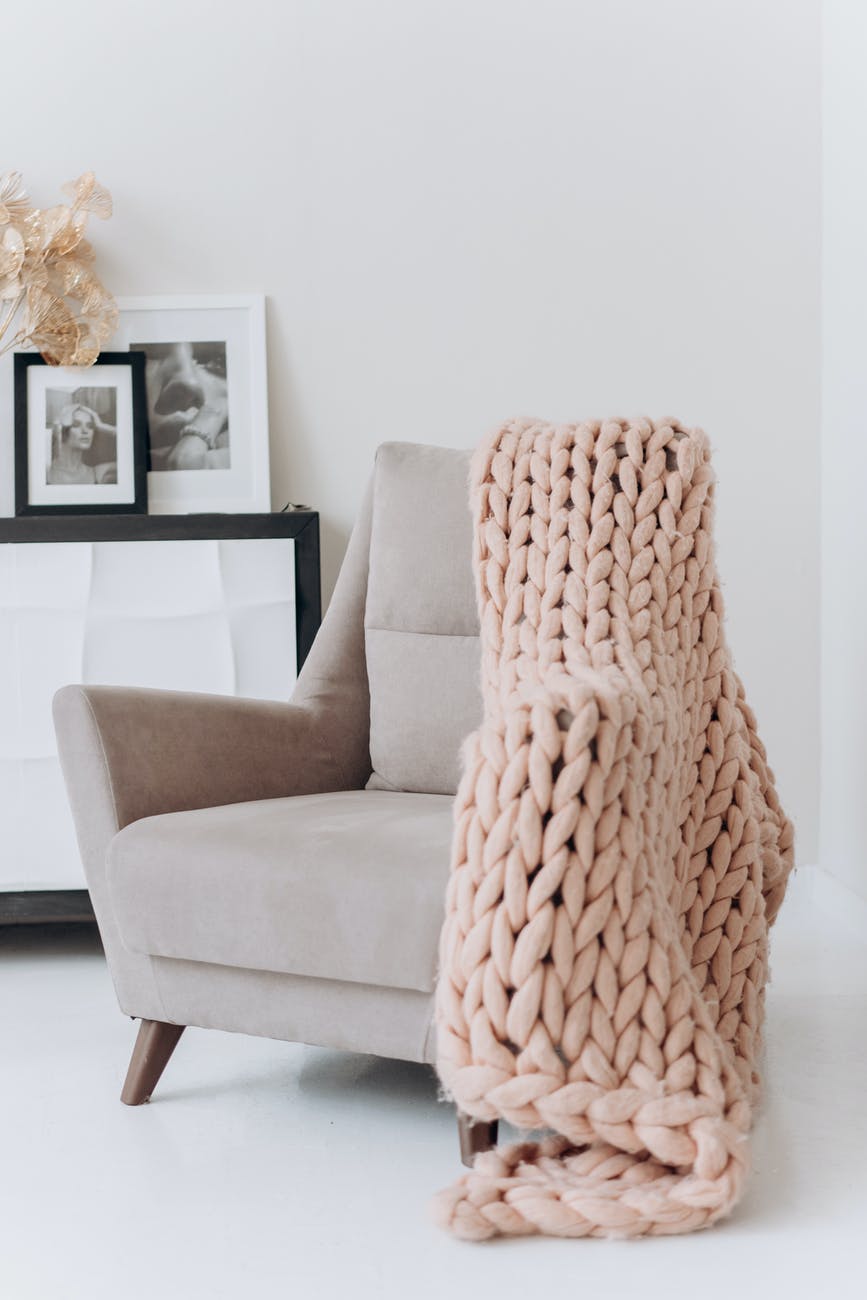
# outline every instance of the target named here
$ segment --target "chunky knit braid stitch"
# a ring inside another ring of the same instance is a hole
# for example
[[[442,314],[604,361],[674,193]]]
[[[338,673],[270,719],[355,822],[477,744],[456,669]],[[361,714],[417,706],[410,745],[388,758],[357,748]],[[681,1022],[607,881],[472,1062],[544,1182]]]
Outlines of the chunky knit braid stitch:
[[[468,1115],[553,1131],[553,1137],[481,1154],[470,1173],[435,1201],[437,1220],[464,1238],[535,1233],[575,1236],[666,1234],[701,1228],[732,1209],[744,1185],[766,976],[768,931],[782,900],[792,861],[792,829],[779,804],[752,714],[723,638],[721,598],[711,540],[713,481],[706,436],[670,420],[551,425],[525,421],[510,423],[476,453],[473,469],[474,549],[482,632],[484,723],[465,746],[437,991],[438,1070],[447,1093]]]

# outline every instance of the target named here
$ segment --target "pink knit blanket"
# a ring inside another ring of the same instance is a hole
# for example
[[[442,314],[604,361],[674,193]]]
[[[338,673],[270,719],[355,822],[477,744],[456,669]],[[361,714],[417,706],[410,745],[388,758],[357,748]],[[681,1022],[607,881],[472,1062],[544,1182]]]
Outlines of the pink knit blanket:
[[[556,426],[522,420],[505,426],[477,452],[473,465],[474,557],[481,622],[485,721],[467,743],[459,793],[437,993],[438,1071],[447,1093],[468,1116],[549,1131],[550,1136],[478,1155],[472,1171],[435,1202],[438,1221],[465,1238],[534,1233],[574,1236],[669,1234],[704,1227],[732,1209],[744,1187],[767,971],[768,930],[783,899],[794,841],[723,634],[723,604],[711,541],[713,481],[706,436],[671,421],[636,420]]]

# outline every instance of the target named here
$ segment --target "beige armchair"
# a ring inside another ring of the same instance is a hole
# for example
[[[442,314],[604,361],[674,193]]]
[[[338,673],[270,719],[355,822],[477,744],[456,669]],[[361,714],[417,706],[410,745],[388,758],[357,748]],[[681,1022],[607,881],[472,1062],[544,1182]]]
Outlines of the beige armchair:
[[[375,471],[326,617],[289,704],[122,688],[68,686],[54,700],[58,742],[87,880],[121,1011],[142,1021],[121,1099],[135,1106],[149,1097],[185,1025],[215,1028],[423,1062],[434,1061],[433,996],[461,741],[481,720],[478,623],[471,564],[472,531],[467,499],[468,453],[394,443],[379,448]],[[493,1141],[495,1128],[460,1119],[463,1158]]]

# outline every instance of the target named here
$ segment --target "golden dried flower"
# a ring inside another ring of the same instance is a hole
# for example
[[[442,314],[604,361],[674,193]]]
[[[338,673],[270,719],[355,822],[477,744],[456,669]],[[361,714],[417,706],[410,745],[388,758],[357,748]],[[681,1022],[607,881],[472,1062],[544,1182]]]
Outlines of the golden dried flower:
[[[23,188],[23,184],[21,174],[17,172],[10,172],[0,176],[0,226],[7,224],[19,215],[23,215],[29,209],[29,203]]]
[[[0,301],[16,297],[20,290],[20,273],[25,257],[25,244],[20,231],[12,225],[6,225],[0,238]]]
[[[14,347],[35,346],[50,365],[90,365],[118,324],[115,301],[92,270],[93,252],[84,236],[89,214],[105,220],[113,213],[111,196],[90,171],[61,187],[72,201],[43,210],[32,207],[24,191],[20,174],[14,171],[0,176],[0,354]]]
[[[109,219],[112,214],[112,199],[109,191],[98,183],[92,172],[86,172],[75,181],[65,183],[61,188],[63,193],[67,194],[73,199],[73,207],[78,210],[89,212],[101,219]]]

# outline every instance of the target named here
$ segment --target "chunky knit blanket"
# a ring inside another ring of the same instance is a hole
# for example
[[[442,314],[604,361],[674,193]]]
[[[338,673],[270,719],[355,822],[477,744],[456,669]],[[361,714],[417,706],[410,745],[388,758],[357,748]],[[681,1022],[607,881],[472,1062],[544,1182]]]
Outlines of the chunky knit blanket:
[[[477,1155],[472,1172],[436,1199],[437,1219],[465,1239],[534,1233],[574,1236],[669,1234],[704,1227],[732,1209],[744,1186],[767,970],[768,930],[781,903],[792,862],[793,837],[722,632],[723,607],[711,538],[713,481],[706,436],[670,420],[552,425],[523,421],[509,424],[476,453],[472,474],[475,567],[481,620],[484,721],[465,746],[437,991],[438,1071],[447,1094],[466,1114],[552,1135]]]

